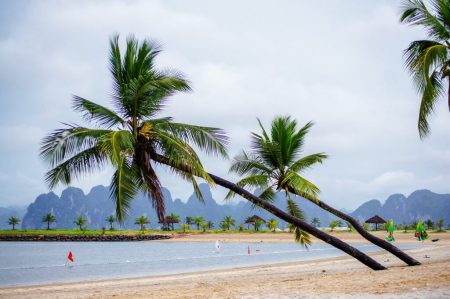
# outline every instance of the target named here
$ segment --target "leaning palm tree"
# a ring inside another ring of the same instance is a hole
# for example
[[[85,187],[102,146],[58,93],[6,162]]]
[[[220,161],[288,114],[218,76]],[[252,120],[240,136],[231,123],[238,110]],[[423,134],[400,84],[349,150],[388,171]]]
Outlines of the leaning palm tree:
[[[429,39],[417,40],[410,43],[408,47],[404,52],[405,55],[406,65],[410,72],[421,98],[418,122],[419,135],[422,139],[429,134],[430,130],[428,122],[428,117],[433,111],[438,98],[447,95],[449,110],[450,108],[450,0],[430,0],[428,8],[422,0],[408,0],[403,3],[400,21],[415,26],[421,26],[425,28]],[[444,90],[447,84],[448,91]]]
[[[160,182],[155,170],[154,155],[160,155],[167,158],[169,170],[191,182],[198,198],[203,201],[202,195],[194,177],[199,177],[212,184],[214,183],[204,169],[197,154],[190,143],[207,153],[227,157],[225,146],[228,139],[221,129],[177,123],[169,117],[158,117],[169,97],[180,91],[190,91],[190,85],[179,72],[169,70],[163,71],[155,68],[155,59],[161,50],[157,44],[146,40],[140,43],[133,37],[128,37],[124,56],[119,49],[118,35],[110,39],[110,69],[113,81],[112,109],[78,96],[73,97],[73,106],[75,110],[82,113],[85,120],[92,123],[94,129],[76,125],[66,125],[45,137],[42,143],[41,156],[47,161],[51,168],[45,176],[50,189],[59,184],[69,185],[74,179],[110,165],[115,169],[110,186],[110,197],[115,202],[117,221],[122,223],[129,210],[132,199],[141,191],[148,194],[156,210],[159,221],[163,221],[165,212],[164,200]],[[180,171],[180,166],[189,172]]]
[[[113,230],[113,224],[116,220],[115,216],[113,215],[108,216],[105,220],[108,222],[109,222],[110,226],[110,230]]]
[[[56,217],[50,213],[49,213],[45,215],[44,215],[42,219],[42,222],[47,222],[47,230],[50,230],[50,224],[56,222]]]
[[[143,231],[145,230],[145,226],[150,223],[148,219],[149,218],[144,215],[142,215],[137,218],[136,217],[135,224],[140,225],[140,230]]]
[[[82,232],[83,228],[83,227],[87,222],[86,218],[80,215],[73,223],[80,227],[79,228]]]
[[[12,216],[8,219],[8,224],[11,225],[12,225],[12,230],[15,230],[15,225],[19,224],[20,223],[20,219],[18,217]]]
[[[416,265],[421,264],[390,243],[369,233],[352,217],[328,205],[318,198],[319,188],[302,176],[302,172],[321,162],[328,156],[322,152],[300,157],[306,136],[313,124],[310,122],[301,128],[297,130],[297,122],[289,117],[277,117],[272,121],[270,133],[259,123],[263,134],[252,133],[252,151],[243,153],[235,157],[230,170],[246,177],[237,182],[238,186],[261,190],[259,197],[270,202],[277,192],[283,191],[287,199],[287,205],[289,214],[301,220],[304,216],[298,206],[290,195],[291,193],[305,198],[325,210],[350,223],[364,238],[397,256],[409,265]],[[307,244],[309,239],[299,239],[306,233],[296,227],[297,232],[296,239]],[[229,192],[228,198],[233,196],[235,192]]]

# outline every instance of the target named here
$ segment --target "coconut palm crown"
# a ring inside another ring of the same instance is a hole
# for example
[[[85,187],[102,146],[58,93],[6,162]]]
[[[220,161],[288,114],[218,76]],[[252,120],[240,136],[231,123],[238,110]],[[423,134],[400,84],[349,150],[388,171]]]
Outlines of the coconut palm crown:
[[[259,197],[272,202],[277,192],[284,191],[287,201],[287,210],[291,215],[303,220],[305,219],[302,211],[297,204],[291,197],[289,190],[294,190],[309,194],[313,197],[316,197],[320,191],[318,187],[303,177],[301,173],[307,169],[318,163],[322,163],[323,159],[327,158],[327,155],[323,153],[317,153],[301,157],[300,155],[303,149],[305,136],[309,131],[313,124],[310,122],[298,129],[296,120],[286,117],[277,117],[272,121],[270,132],[266,130],[258,119],[262,134],[252,133],[251,140],[251,151],[247,152],[244,151],[233,159],[230,171],[245,177],[238,181],[236,184],[241,187],[260,191]],[[310,244],[309,235],[305,232],[296,227],[292,227],[295,233],[297,241],[306,245]],[[229,192],[227,198],[234,196],[233,192]]]
[[[165,210],[160,181],[155,171],[156,162],[152,160],[152,156],[157,154],[165,157],[170,161],[169,170],[191,182],[198,197],[203,199],[194,176],[202,178],[212,185],[213,182],[204,169],[197,154],[190,144],[207,153],[227,157],[226,146],[228,139],[223,131],[217,128],[198,126],[174,122],[172,118],[159,116],[167,100],[177,92],[185,92],[190,90],[189,84],[181,73],[171,70],[160,70],[155,67],[155,60],[161,50],[157,43],[147,40],[139,42],[132,36],[127,39],[125,52],[123,56],[119,47],[119,36],[111,37],[109,62],[113,81],[112,108],[105,107],[87,99],[77,96],[73,97],[73,109],[83,114],[84,120],[90,123],[93,127],[65,124],[64,128],[56,130],[43,139],[40,154],[51,168],[46,174],[46,181],[51,189],[59,184],[69,185],[72,181],[87,173],[90,173],[112,164],[114,171],[110,187],[110,197],[115,203],[117,220],[122,223],[129,210],[132,199],[141,191],[148,194],[157,213],[159,220],[163,220]],[[181,173],[180,168],[189,170]]]
[[[439,97],[447,95],[449,110],[450,108],[450,4],[450,0],[429,0],[429,9],[422,0],[406,0],[402,6],[402,13],[400,18],[400,22],[424,27],[427,31],[428,39],[412,41],[404,52],[406,65],[410,72],[421,98],[418,122],[419,135],[422,139],[429,134],[430,130],[427,118],[433,111],[436,102]],[[446,82],[448,85],[448,92],[445,91]]]

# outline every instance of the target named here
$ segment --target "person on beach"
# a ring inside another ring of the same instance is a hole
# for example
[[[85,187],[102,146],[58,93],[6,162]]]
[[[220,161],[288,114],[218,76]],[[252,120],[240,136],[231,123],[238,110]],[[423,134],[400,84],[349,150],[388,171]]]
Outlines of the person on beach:
[[[419,241],[423,241],[428,239],[428,235],[424,228],[422,221],[418,221],[416,228],[415,234],[415,238]]]
[[[387,229],[388,233],[389,233],[387,237],[385,239],[388,241],[395,241],[395,239],[393,235],[394,231],[394,225],[393,220],[391,220],[388,222]]]

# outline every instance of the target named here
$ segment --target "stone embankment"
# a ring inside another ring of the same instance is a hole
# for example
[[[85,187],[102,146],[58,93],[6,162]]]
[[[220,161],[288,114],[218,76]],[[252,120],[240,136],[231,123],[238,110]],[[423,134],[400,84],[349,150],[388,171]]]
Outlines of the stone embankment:
[[[36,235],[21,235],[0,235],[0,241],[63,241],[61,242],[74,241],[80,242],[87,241],[116,241],[120,242],[129,241],[141,241],[156,240],[169,239],[173,237],[170,235],[100,235]]]

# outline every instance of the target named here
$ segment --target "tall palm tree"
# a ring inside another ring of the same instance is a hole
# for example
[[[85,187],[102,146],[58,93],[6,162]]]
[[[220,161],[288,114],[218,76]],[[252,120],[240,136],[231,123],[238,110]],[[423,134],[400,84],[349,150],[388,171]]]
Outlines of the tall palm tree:
[[[80,215],[74,222],[78,227],[79,225],[79,229],[82,230],[83,230],[83,227],[87,222],[86,218]]]
[[[276,193],[283,190],[286,197],[289,214],[301,220],[304,219],[301,211],[291,197],[290,193],[303,197],[325,210],[350,223],[364,238],[397,256],[409,265],[416,265],[421,264],[390,243],[369,233],[352,217],[328,205],[318,198],[319,188],[302,176],[302,172],[321,162],[328,156],[322,152],[301,157],[300,156],[305,141],[305,137],[312,125],[311,121],[301,128],[297,130],[297,122],[289,117],[277,117],[272,121],[270,133],[259,123],[263,134],[252,133],[252,151],[248,153],[244,151],[234,159],[230,170],[246,177],[237,182],[238,186],[261,190],[259,197],[268,201],[272,201]],[[307,234],[297,228],[296,240],[307,244],[309,240]],[[231,191],[227,196],[229,198],[235,194]],[[300,239],[306,234],[306,239]]]
[[[42,222],[47,222],[47,230],[50,230],[50,223],[52,223],[56,222],[56,217],[50,213],[49,213],[45,215],[44,215],[42,219]]]
[[[416,26],[421,26],[425,28],[429,39],[419,40],[411,42],[404,52],[407,67],[421,96],[421,99],[418,122],[419,135],[422,139],[429,134],[430,130],[428,122],[428,118],[434,109],[436,101],[439,97],[447,95],[448,105],[450,110],[450,0],[430,0],[428,8],[422,0],[408,0],[403,2],[400,22]],[[445,90],[445,85],[448,85],[447,92]]]
[[[197,227],[197,230],[201,229],[200,228],[200,224],[205,221],[203,216],[195,216],[193,221],[193,225],[194,223]]]
[[[15,225],[19,224],[20,223],[20,219],[18,217],[12,216],[8,219],[8,224],[11,225],[12,225],[12,230],[15,230]]]
[[[68,125],[49,134],[43,140],[40,154],[48,163],[52,169],[46,173],[46,181],[51,189],[59,184],[70,184],[74,179],[112,164],[115,171],[111,181],[110,196],[115,202],[117,220],[122,223],[130,207],[131,200],[141,191],[148,194],[156,210],[159,221],[163,221],[165,208],[161,185],[155,170],[155,162],[152,158],[157,154],[165,157],[170,161],[167,165],[172,172],[191,182],[198,198],[203,199],[195,177],[200,177],[213,185],[213,182],[204,169],[197,154],[190,143],[207,153],[227,157],[225,146],[228,139],[221,129],[177,123],[169,117],[158,117],[170,96],[180,91],[190,91],[190,85],[179,72],[170,70],[162,71],[155,68],[155,59],[161,50],[156,43],[146,40],[140,43],[132,36],[127,39],[125,55],[121,54],[117,35],[110,39],[110,69],[113,81],[112,109],[102,106],[82,97],[74,96],[73,105],[75,110],[82,113],[85,120],[92,123],[95,127],[91,128],[75,125]],[[188,172],[178,171],[181,166]]]
[[[137,218],[136,217],[135,224],[140,225],[140,230],[143,231],[145,230],[145,225],[150,223],[147,216],[143,215],[142,215]]]
[[[110,226],[110,230],[113,230],[113,224],[116,220],[115,216],[113,215],[108,216],[105,220],[108,222],[109,222]]]

